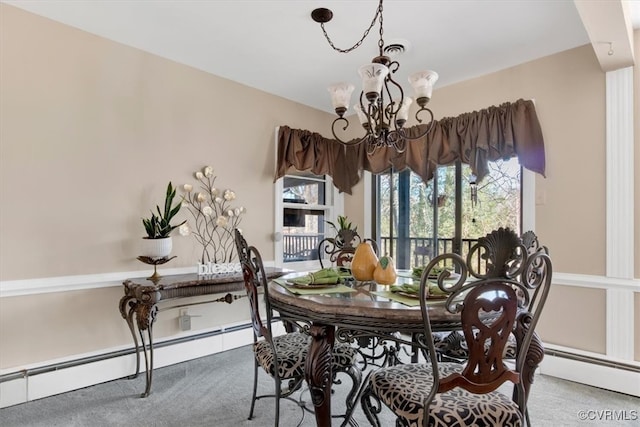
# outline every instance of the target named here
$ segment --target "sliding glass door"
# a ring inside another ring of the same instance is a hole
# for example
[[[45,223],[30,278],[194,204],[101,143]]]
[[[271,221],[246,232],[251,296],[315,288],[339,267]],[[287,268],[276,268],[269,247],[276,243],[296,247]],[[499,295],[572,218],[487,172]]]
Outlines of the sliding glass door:
[[[490,174],[478,183],[467,165],[459,164],[439,167],[434,177],[427,185],[415,174],[408,169],[401,172],[392,171],[377,176],[375,182],[376,228],[381,254],[388,254],[394,257],[397,268],[406,269],[425,264],[433,257],[441,253],[453,252],[466,256],[470,247],[480,237],[499,227],[509,227],[520,234],[521,222],[521,169],[516,157],[507,161],[490,162]]]

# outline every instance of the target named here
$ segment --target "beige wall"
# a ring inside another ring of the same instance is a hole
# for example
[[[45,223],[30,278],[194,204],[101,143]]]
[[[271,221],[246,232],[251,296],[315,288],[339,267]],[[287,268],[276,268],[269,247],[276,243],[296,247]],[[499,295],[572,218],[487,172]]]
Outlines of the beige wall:
[[[145,234],[140,220],[157,204],[163,203],[166,184],[194,183],[193,172],[207,164],[215,167],[218,187],[235,189],[238,203],[248,208],[242,227],[248,239],[262,250],[265,260],[273,259],[274,187],[274,129],[283,123],[296,128],[323,129],[330,115],[28,13],[1,3],[0,66],[1,101],[0,168],[0,277],[2,281],[113,272],[139,271],[148,268],[135,259],[140,238]],[[122,289],[113,288],[0,299],[0,369],[130,343],[130,336],[116,308]],[[175,236],[173,253],[178,256],[167,267],[194,266],[199,252],[193,239]],[[176,316],[163,314],[174,325],[157,329],[158,336],[175,334]]]
[[[107,40],[2,4],[2,141],[0,161],[2,198],[1,221],[2,280],[139,270],[142,266],[136,259],[140,237],[145,234],[140,219],[164,199],[166,184],[194,183],[193,172],[209,163],[218,175],[217,186],[236,190],[238,203],[249,210],[242,226],[248,237],[265,252],[265,259],[273,259],[272,228],[273,220],[274,128],[280,125],[321,130],[330,115]],[[197,258],[193,239],[174,237],[176,259],[171,262],[170,267],[192,266]]]

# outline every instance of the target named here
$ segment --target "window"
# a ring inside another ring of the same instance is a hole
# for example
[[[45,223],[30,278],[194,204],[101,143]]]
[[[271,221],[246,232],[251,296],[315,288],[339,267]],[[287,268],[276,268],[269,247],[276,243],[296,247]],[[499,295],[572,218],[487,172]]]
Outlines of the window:
[[[325,236],[327,221],[334,221],[337,214],[336,204],[339,204],[341,214],[342,198],[334,188],[330,176],[319,176],[306,172],[298,172],[286,175],[276,182],[276,234],[276,263],[283,265],[288,268],[303,268],[311,263],[315,267],[319,266],[317,248],[319,243]]]
[[[521,234],[522,227],[522,172],[516,157],[506,161],[489,162],[490,174],[474,187],[478,197],[472,198],[472,184],[475,180],[468,165],[459,164],[439,167],[434,178],[426,185],[410,170],[381,174],[375,179],[377,212],[376,224],[382,253],[389,253],[395,258],[397,268],[405,269],[426,264],[432,257],[444,252],[454,252],[465,256],[478,238],[499,227],[508,227]]]

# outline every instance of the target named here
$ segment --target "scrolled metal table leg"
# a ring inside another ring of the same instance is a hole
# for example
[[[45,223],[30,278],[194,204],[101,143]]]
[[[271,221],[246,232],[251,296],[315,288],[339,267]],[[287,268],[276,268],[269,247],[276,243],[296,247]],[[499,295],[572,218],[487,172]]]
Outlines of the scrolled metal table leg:
[[[330,325],[313,324],[310,328],[310,332],[312,339],[311,345],[305,365],[305,378],[308,383],[312,401],[314,405],[315,409],[316,422],[318,427],[331,427],[331,401],[332,371],[332,352],[335,336],[335,328]]]
[[[140,363],[140,349],[138,341],[136,334],[133,318],[137,305],[135,298],[129,295],[125,295],[125,296],[121,298],[119,305],[120,312],[122,317],[126,321],[133,339],[135,353],[136,355],[136,368],[135,373],[127,377],[129,379],[136,379],[139,373]],[[129,308],[127,311],[127,305]]]
[[[153,345],[152,324],[150,324],[147,330],[148,337],[149,341],[149,363],[147,363],[147,354],[145,350],[145,354],[146,376],[146,385],[145,392],[141,396],[142,398],[149,396],[151,388],[152,380],[153,368],[154,354]]]
[[[145,360],[146,382],[145,392],[140,397],[147,397],[150,393],[153,370],[153,348],[152,327],[157,314],[157,308],[155,304],[139,304],[138,308],[136,311],[136,318],[140,335],[142,350],[144,353]],[[147,354],[146,344],[144,337],[144,331],[147,332],[149,343],[149,353]]]

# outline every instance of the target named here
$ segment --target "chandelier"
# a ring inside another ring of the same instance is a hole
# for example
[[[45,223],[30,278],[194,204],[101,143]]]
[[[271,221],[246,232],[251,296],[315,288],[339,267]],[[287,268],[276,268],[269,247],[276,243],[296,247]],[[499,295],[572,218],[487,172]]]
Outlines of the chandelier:
[[[353,106],[357,116],[366,133],[361,139],[349,142],[341,140],[336,134],[336,125],[343,124],[343,132],[348,128],[349,122],[344,116],[348,109],[354,86],[349,83],[332,84],[328,88],[335,111],[338,116],[332,123],[332,132],[335,139],[344,145],[356,145],[365,142],[369,154],[382,147],[393,147],[399,153],[406,151],[406,141],[424,137],[433,127],[433,113],[426,106],[431,97],[434,85],[439,75],[433,71],[420,71],[410,75],[408,80],[414,88],[418,109],[415,116],[418,123],[423,123],[419,115],[426,112],[429,116],[429,126],[418,135],[409,136],[404,127],[409,115],[409,110],[413,100],[409,97],[405,97],[402,87],[393,79],[393,75],[399,68],[399,63],[384,55],[383,22],[383,0],[380,0],[376,13],[370,25],[360,40],[351,47],[346,49],[337,48],[326,32],[324,24],[332,19],[334,12],[325,8],[319,8],[312,11],[311,16],[314,21],[319,23],[330,46],[335,50],[342,53],[348,53],[358,48],[378,21],[379,25],[379,55],[373,58],[370,64],[360,67],[358,72],[362,79],[362,89],[359,101]]]

